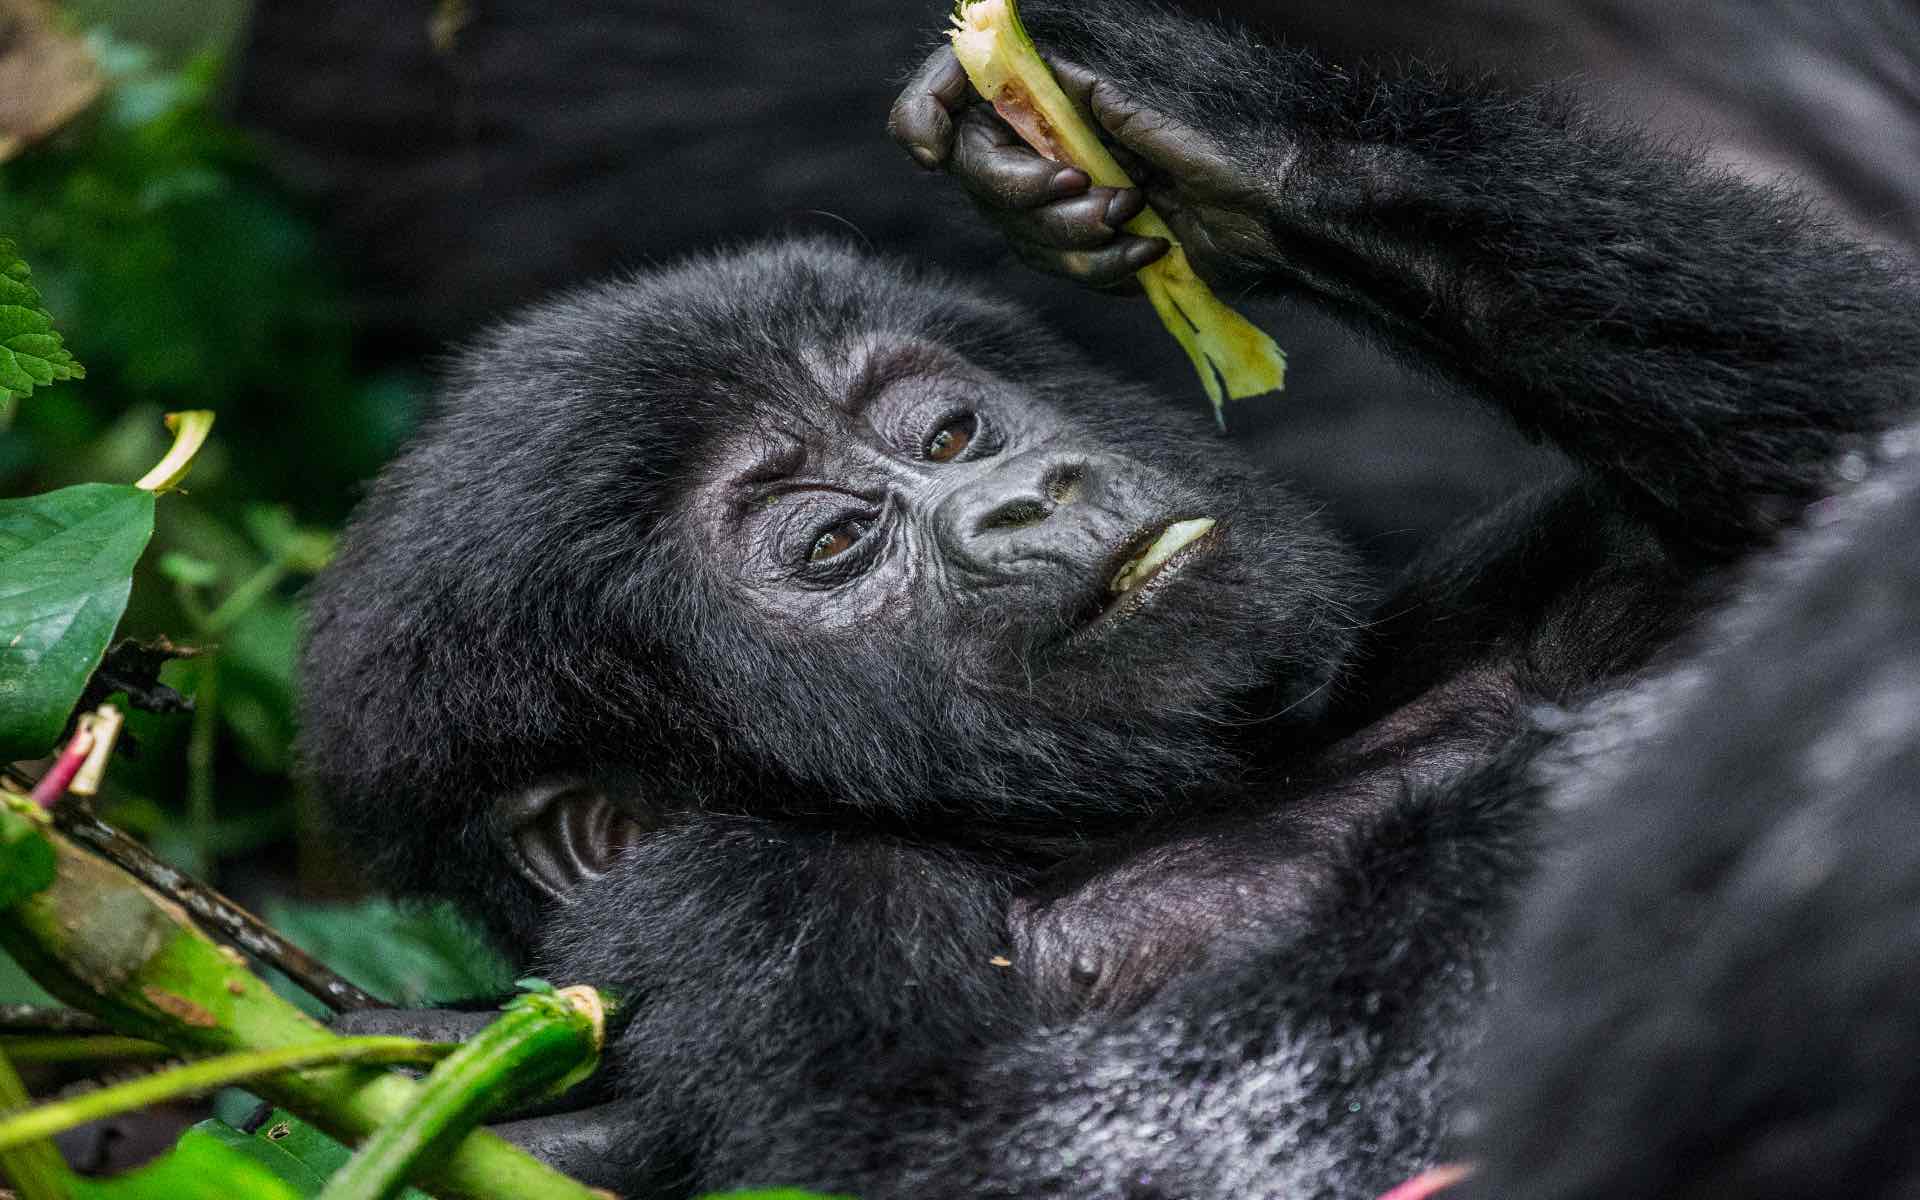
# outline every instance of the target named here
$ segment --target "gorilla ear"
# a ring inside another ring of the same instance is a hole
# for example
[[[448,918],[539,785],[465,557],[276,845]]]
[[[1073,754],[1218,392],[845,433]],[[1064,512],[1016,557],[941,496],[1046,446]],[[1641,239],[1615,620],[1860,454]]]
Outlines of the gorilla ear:
[[[602,876],[621,851],[645,833],[650,826],[618,808],[601,789],[577,778],[546,781],[501,798],[494,807],[495,836],[520,874],[550,899],[567,903],[578,886]]]

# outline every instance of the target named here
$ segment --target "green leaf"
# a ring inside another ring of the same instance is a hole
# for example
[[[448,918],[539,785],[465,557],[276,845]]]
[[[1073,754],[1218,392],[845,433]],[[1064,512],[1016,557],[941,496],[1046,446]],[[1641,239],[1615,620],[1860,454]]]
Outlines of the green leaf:
[[[0,802],[0,910],[4,910],[49,886],[55,878],[56,860],[52,845],[34,820]]]
[[[215,564],[182,552],[174,551],[162,555],[156,565],[161,575],[171,581],[193,587],[207,587],[218,581],[221,575],[221,569]]]
[[[143,1167],[113,1178],[75,1180],[72,1186],[72,1200],[301,1200],[313,1194],[278,1176],[272,1168],[208,1130],[214,1122],[205,1122],[187,1131],[171,1151]]]
[[[11,240],[0,238],[0,401],[28,396],[35,386],[43,386],[58,380],[85,377],[84,369],[64,347],[38,292],[31,282],[31,273]]]
[[[0,952],[0,1004],[22,1004],[40,1006],[55,1006],[60,1003],[36,983],[6,954]]]
[[[290,509],[283,505],[250,504],[243,513],[243,522],[255,543],[271,557],[280,560],[295,570],[309,575],[324,568],[333,555],[334,539],[327,531],[297,526]]]
[[[513,981],[512,969],[475,929],[447,906],[401,907],[381,900],[346,906],[297,905],[270,901],[264,914],[270,924],[301,947],[376,996],[405,1007],[507,992]]]
[[[277,1178],[295,1187],[296,1194],[306,1200],[319,1194],[330,1176],[351,1157],[351,1152],[338,1142],[285,1110],[273,1109],[250,1135],[214,1119],[195,1125],[189,1134],[204,1134],[271,1171]],[[400,1193],[401,1200],[428,1200],[424,1194],[412,1187]]]
[[[699,1200],[853,1200],[852,1197],[837,1195],[829,1196],[797,1189],[785,1188],[704,1194]]]
[[[85,484],[38,496],[0,501],[0,761],[36,756],[49,751],[94,670],[98,667],[128,600],[132,570],[153,533],[154,498],[151,493],[123,485]]]

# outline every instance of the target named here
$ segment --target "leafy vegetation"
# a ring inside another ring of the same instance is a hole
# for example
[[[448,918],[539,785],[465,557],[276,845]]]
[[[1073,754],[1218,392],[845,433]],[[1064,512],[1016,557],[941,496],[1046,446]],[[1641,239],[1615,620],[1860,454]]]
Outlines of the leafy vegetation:
[[[311,231],[261,173],[248,146],[213,111],[220,60],[206,53],[174,66],[101,33],[89,45],[110,83],[97,106],[5,168],[0,196],[0,550],[0,948],[0,1004],[64,999],[118,1036],[0,1037],[0,1176],[26,1200],[394,1196],[411,1176],[442,1178],[466,1195],[587,1198],[589,1191],[471,1128],[504,1101],[573,1083],[591,1071],[602,1035],[600,1010],[548,989],[513,1001],[503,1021],[449,1059],[459,1073],[414,1084],[381,1064],[440,1060],[449,1050],[396,1039],[339,1039],[264,983],[241,956],[209,939],[173,900],[52,827],[50,811],[90,823],[92,810],[66,792],[99,788],[98,809],[176,863],[208,877],[242,865],[272,893],[299,892],[301,879],[278,866],[292,857],[317,877],[341,879],[289,773],[298,583],[325,564],[352,486],[388,454],[410,420],[415,388],[407,377],[354,372],[345,300]],[[410,1003],[502,990],[506,968],[448,913],[277,902],[277,916],[385,994]],[[328,1148],[323,1167],[287,1153],[292,1116],[267,1140],[205,1121],[153,1164],[101,1180],[74,1176],[46,1137],[80,1122],[238,1080],[375,1149],[355,1155],[306,1124],[297,1145]],[[28,1084],[53,1064],[105,1054],[149,1061],[162,1048],[194,1062],[30,1108]],[[118,753],[102,787],[91,781],[120,739]],[[222,436],[207,441],[217,408]]]
[[[356,485],[387,457],[411,423],[419,387],[411,374],[357,366],[349,339],[351,313],[328,252],[215,109],[222,57],[212,50],[173,63],[99,31],[86,44],[107,83],[95,105],[0,170],[0,542],[0,1005],[70,1003],[0,1024],[0,1182],[24,1200],[422,1200],[410,1182],[485,1200],[590,1200],[594,1193],[474,1127],[504,1105],[558,1094],[593,1071],[605,1035],[605,1002],[590,989],[528,986],[483,1033],[460,1047],[331,1035],[310,992],[367,992],[405,1005],[508,991],[509,967],[452,913],[349,900],[358,894],[290,770],[299,584],[325,564]],[[216,1118],[193,1125],[157,1160],[101,1179],[77,1176],[48,1138],[84,1122],[237,1082],[281,1105],[248,1133]],[[242,938],[259,963],[208,936],[203,902],[216,902],[222,920],[254,920],[160,860],[265,901],[276,931],[336,968],[338,977],[287,944],[279,957]],[[39,1085],[180,1057],[191,1061],[51,1101]],[[437,1064],[422,1082],[394,1072],[390,1063]]]
[[[144,838],[167,860],[216,881],[231,867],[292,862],[297,886],[315,896],[351,895],[310,804],[290,779],[298,586],[330,553],[330,530],[344,515],[357,489],[409,430],[420,389],[415,375],[357,367],[338,250],[322,246],[307,221],[266,175],[253,148],[217,114],[223,56],[216,47],[172,61],[98,30],[85,39],[109,84],[93,108],[0,169],[0,230],[17,250],[0,259],[0,341],[20,375],[0,370],[0,496],[41,498],[8,501],[0,555],[10,554],[19,508],[74,484],[131,483],[158,461],[169,440],[160,418],[166,411],[215,410],[220,433],[200,454],[184,493],[167,498],[120,614],[110,593],[90,596],[84,613],[144,642],[163,634],[204,651],[160,666],[157,681],[196,701],[192,717],[130,713],[129,731],[143,753],[117,765],[98,802],[104,816]],[[56,680],[34,676],[44,695],[15,699],[0,681],[0,760],[44,752]],[[29,575],[10,559],[0,562],[0,592]],[[18,613],[3,611],[0,628],[20,629]],[[121,4],[131,20],[148,21],[141,5]]]

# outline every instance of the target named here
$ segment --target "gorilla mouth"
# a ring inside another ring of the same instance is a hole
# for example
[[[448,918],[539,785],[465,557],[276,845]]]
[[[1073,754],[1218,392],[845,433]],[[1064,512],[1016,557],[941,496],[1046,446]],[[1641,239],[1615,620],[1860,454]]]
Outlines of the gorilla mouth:
[[[1093,612],[1078,636],[1087,635],[1137,614],[1171,581],[1186,564],[1215,550],[1222,538],[1212,517],[1173,520],[1161,526],[1149,528],[1129,539],[1107,563],[1110,571]]]

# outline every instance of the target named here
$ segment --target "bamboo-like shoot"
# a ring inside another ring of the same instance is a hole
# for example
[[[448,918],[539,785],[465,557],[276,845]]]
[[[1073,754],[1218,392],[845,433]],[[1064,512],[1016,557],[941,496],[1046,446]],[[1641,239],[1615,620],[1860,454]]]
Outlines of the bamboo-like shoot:
[[[1092,124],[1061,89],[1020,21],[1015,0],[961,0],[955,11],[950,41],[973,86],[1038,154],[1082,169],[1096,185],[1120,189],[1135,185],[1100,139]],[[1221,424],[1224,401],[1280,390],[1284,385],[1286,356],[1271,337],[1221,301],[1194,272],[1173,232],[1156,212],[1149,207],[1125,225],[1127,233],[1169,241],[1168,253],[1139,271],[1138,278],[1161,320],[1192,361]]]

